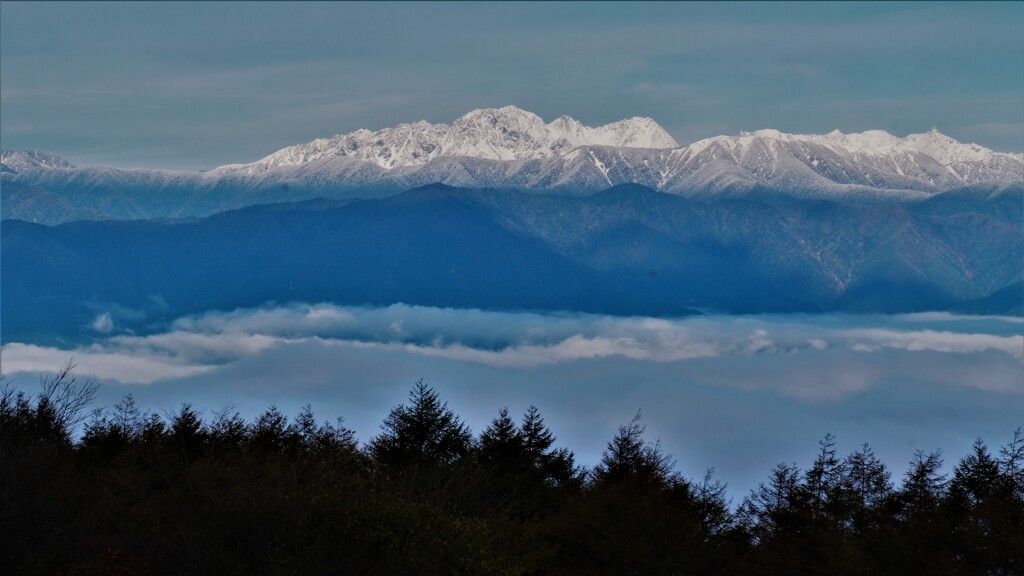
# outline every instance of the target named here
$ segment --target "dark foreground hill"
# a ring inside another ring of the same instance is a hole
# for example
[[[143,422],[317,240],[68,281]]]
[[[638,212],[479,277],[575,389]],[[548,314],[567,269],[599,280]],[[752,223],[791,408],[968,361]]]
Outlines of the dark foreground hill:
[[[50,227],[8,219],[2,225],[2,327],[5,341],[77,339],[98,333],[90,326],[97,317],[110,313],[114,326],[145,333],[182,314],[293,301],[375,306],[395,303],[502,310],[565,310],[626,315],[686,316],[697,308],[734,313],[847,311],[860,312],[902,312],[983,306],[988,313],[1011,313],[1020,307],[1010,288],[1024,277],[1024,237],[1012,204],[1020,195],[979,196],[970,204],[959,194],[946,205],[937,197],[926,206],[845,204],[826,201],[774,201],[726,200],[708,203],[660,193],[640,186],[620,186],[584,198],[459,189],[436,185],[377,200],[314,201],[249,207],[189,222],[129,221],[78,221]]]

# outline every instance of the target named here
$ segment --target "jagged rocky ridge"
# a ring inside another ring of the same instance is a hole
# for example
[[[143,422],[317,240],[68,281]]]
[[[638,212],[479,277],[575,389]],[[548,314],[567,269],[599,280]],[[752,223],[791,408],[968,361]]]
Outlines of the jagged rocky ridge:
[[[532,113],[511,106],[472,111],[449,125],[422,121],[373,132],[362,130],[283,149],[255,162],[195,172],[99,167],[77,168],[57,156],[39,152],[3,151],[0,155],[0,179],[3,185],[3,217],[50,223],[92,217],[123,219],[205,216],[223,210],[264,203],[294,201],[315,198],[383,197],[432,182],[464,187],[484,187],[566,195],[586,195],[616,184],[637,183],[662,192],[700,199],[763,197],[845,200],[861,202],[918,202],[943,192],[969,190],[986,196],[1024,183],[1024,155],[995,152],[975,144],[962,144],[934,130],[901,138],[879,130],[855,134],[795,135],[769,130],[714,137],[681,147],[650,118],[634,118],[592,129],[565,115],[548,124]],[[66,209],[43,211],[37,197],[45,192],[66,205]]]

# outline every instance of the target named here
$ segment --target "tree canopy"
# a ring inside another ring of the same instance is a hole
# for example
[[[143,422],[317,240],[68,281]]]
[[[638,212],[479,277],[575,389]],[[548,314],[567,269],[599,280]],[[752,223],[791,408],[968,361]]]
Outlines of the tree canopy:
[[[843,457],[833,434],[825,434],[808,469],[782,462],[738,504],[725,501],[725,486],[708,471],[698,480],[686,476],[656,440],[648,439],[639,412],[612,435],[599,463],[591,471],[578,466],[533,405],[517,420],[503,407],[477,437],[423,379],[413,385],[406,402],[393,407],[375,436],[364,446],[340,419],[320,421],[310,405],[291,418],[272,406],[249,422],[231,405],[208,412],[186,403],[167,413],[146,411],[129,395],[112,408],[86,411],[96,391],[95,382],[75,378],[70,364],[59,373],[42,377],[38,393],[19,392],[0,380],[0,553],[6,573],[87,575],[282,574],[951,574],[1013,575],[1024,571],[1024,438],[1019,428],[1007,443],[993,450],[981,440],[945,474],[941,452],[915,452],[898,482],[866,443]]]

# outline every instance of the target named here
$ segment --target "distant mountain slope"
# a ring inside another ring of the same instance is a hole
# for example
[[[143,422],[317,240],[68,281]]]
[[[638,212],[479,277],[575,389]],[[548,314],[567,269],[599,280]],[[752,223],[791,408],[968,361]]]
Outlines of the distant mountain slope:
[[[40,187],[15,181],[2,183],[3,196],[0,205],[0,217],[7,218],[11,216],[26,215],[31,215],[33,221],[50,225],[79,220],[95,220],[110,219],[109,215],[94,209],[76,207],[69,201]]]
[[[978,212],[932,215],[902,206],[851,205],[818,200],[770,204],[744,200],[699,202],[634,185],[616,187],[587,197],[564,197],[453,188],[434,185],[380,200],[316,201],[245,208],[186,223],[130,222],[76,222],[50,227],[9,220],[2,225],[2,329],[5,340],[82,339],[109,327],[96,319],[108,313],[115,330],[148,331],[181,314],[298,300],[360,305],[415,304],[469,308],[533,310],[571,310],[615,314],[683,315],[695,308],[742,312],[846,310],[896,312],[943,309],[992,296],[985,309],[1015,305],[1002,291],[1023,280],[1024,238],[1021,227]]]
[[[1021,223],[1011,223],[973,212],[935,216],[918,213],[913,206],[854,205],[822,201],[770,204],[741,200],[708,203],[690,201],[625,184],[583,199],[492,194],[482,196],[482,201],[492,202],[510,224],[554,243],[560,253],[568,254],[627,285],[660,295],[675,294],[681,303],[738,312],[827,310],[902,311],[914,309],[940,309],[975,294],[989,294],[1024,275]],[[1024,192],[1017,191],[1018,202],[1024,200]]]
[[[966,314],[1001,315],[1024,316],[1024,283],[1019,282],[1001,289],[986,297],[961,303],[951,309],[955,312]]]
[[[676,195],[709,200],[750,197],[896,203],[920,201],[943,192],[974,187],[997,189],[1024,185],[1024,155],[995,152],[975,144],[962,144],[934,130],[901,138],[880,130],[853,134],[796,135],[770,130],[709,138],[681,147],[651,118],[633,118],[591,129],[566,115],[549,123],[529,112],[511,106],[473,111],[447,125],[421,121],[376,131],[362,130],[285,148],[253,163],[223,166],[203,173],[97,167],[79,169],[55,155],[37,152],[0,151],[0,183],[16,183],[57,196],[77,210],[93,210],[118,219],[203,216],[249,205],[314,198],[385,197],[415,187],[438,183],[462,187],[484,187],[563,195],[586,195],[614,185],[633,183]],[[31,202],[13,203],[3,217],[50,223],[57,222]]]

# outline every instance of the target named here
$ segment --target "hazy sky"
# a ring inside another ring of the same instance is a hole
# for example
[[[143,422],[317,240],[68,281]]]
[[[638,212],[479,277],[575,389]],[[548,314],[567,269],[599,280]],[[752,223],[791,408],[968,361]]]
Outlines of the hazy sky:
[[[550,120],[567,113],[592,126],[631,116],[651,116],[683,144],[708,136],[770,127],[789,132],[815,133],[885,129],[900,136],[937,127],[949,136],[1004,151],[1024,151],[1024,3],[616,3],[185,3],[54,3],[3,1],[0,10],[0,146],[51,150],[79,165],[205,169],[227,163],[252,161],[282,147],[360,128],[376,129],[420,119],[448,123],[471,109],[515,104]]]

